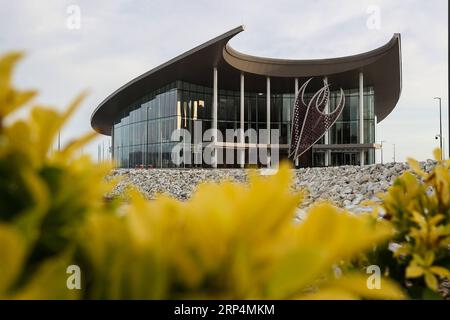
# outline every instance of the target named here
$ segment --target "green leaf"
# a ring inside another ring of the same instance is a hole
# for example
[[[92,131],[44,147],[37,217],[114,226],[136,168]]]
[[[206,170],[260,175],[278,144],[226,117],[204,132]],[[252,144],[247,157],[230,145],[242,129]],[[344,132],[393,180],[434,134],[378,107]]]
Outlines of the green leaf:
[[[22,266],[25,255],[25,246],[17,231],[7,225],[0,224],[0,298],[4,296],[9,287],[12,285],[22,270]]]
[[[430,272],[426,272],[425,275],[425,281],[428,287],[433,290],[436,291],[438,290],[438,281],[436,277]]]
[[[433,273],[443,278],[445,278],[450,279],[450,271],[447,269],[443,267],[437,266],[431,266],[429,270]]]
[[[424,288],[423,292],[422,293],[422,299],[425,300],[443,300],[443,298],[439,293],[429,289],[430,288]]]
[[[424,274],[424,270],[423,268],[419,266],[414,264],[415,265],[409,265],[406,269],[406,277],[409,278],[416,278],[421,276]]]
[[[435,257],[435,255],[433,251],[429,251],[427,252],[426,253],[424,259],[425,266],[431,266],[433,264]]]

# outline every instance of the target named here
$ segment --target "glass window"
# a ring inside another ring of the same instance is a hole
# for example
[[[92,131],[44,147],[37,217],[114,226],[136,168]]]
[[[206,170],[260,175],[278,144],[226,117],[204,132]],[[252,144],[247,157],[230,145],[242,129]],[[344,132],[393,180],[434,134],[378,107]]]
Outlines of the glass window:
[[[227,101],[226,96],[222,95],[218,97],[218,119],[222,120],[226,120],[227,118]]]
[[[212,95],[210,94],[205,94],[205,100],[204,105],[205,103],[204,110],[205,108],[203,119],[212,119]]]
[[[249,122],[258,120],[257,119],[256,116],[257,111],[257,107],[256,96],[255,95],[252,95],[245,97],[245,111],[244,109],[245,115],[245,121]]]
[[[366,94],[364,97],[364,119],[374,119],[374,96],[371,94]]]
[[[201,120],[203,133],[212,126],[212,88],[179,81],[167,85],[146,95],[120,112],[120,116],[115,119],[112,135],[114,156],[120,166],[135,166],[143,163],[157,167],[162,166],[168,167],[172,166],[170,159],[170,138],[173,131],[178,127],[185,128],[190,131],[193,138],[193,123]],[[346,103],[343,112],[336,123],[330,130],[330,143],[358,143],[358,107],[359,91],[356,89],[346,90]],[[290,142],[290,133],[292,113],[295,98],[293,93],[272,93],[270,111],[271,119],[271,128],[280,130],[279,143],[285,144]],[[218,110],[218,128],[224,135],[227,129],[237,129],[240,125],[240,90],[234,91],[219,89]],[[245,92],[244,109],[245,128],[266,129],[267,123],[267,105],[264,87],[260,92]],[[364,98],[364,134],[366,143],[373,143],[375,139],[374,134],[374,96],[372,87],[366,87]],[[341,92],[333,91],[330,97],[330,111],[334,110]],[[352,156],[336,153],[340,163],[352,162]],[[307,94],[307,101],[311,98],[312,94]]]
[[[375,127],[374,120],[364,120],[364,143],[375,143]]]
[[[316,166],[325,166],[325,153],[323,152],[313,152],[313,165]]]
[[[234,121],[238,120],[237,113],[236,115],[236,110],[239,110],[239,105],[240,107],[239,101],[238,99],[232,96],[228,96],[226,99],[226,120],[230,121]]]
[[[283,95],[282,106],[282,116],[281,121],[286,122],[290,122],[290,117],[292,105],[291,107],[291,100],[289,96],[287,95]]]
[[[358,140],[359,134],[358,129],[358,125],[356,121],[355,121],[351,123],[350,134],[350,143],[358,143],[359,139]]]
[[[286,144],[290,143],[290,128],[289,124],[283,123],[281,125],[281,129],[280,133],[279,142],[281,144]]]
[[[258,94],[257,99],[257,108],[258,112],[257,113],[257,120],[259,123],[268,121],[267,120],[267,108],[266,95],[264,94]]]

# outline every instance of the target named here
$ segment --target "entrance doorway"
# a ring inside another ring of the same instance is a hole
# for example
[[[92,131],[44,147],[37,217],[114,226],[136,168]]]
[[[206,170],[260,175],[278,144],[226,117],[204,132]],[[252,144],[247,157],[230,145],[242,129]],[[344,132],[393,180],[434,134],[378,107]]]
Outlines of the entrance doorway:
[[[357,163],[357,154],[355,153],[344,153],[344,165],[356,165],[360,163]]]
[[[357,152],[331,152],[331,164],[332,166],[351,165],[359,165],[359,153]]]

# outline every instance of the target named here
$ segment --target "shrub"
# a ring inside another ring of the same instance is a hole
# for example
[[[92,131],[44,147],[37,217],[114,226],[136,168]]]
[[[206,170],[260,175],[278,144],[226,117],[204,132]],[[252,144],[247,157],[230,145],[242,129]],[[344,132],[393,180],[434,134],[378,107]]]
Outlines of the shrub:
[[[227,182],[220,184],[203,184],[189,201],[181,202],[162,195],[154,201],[146,201],[137,191],[129,190],[130,202],[125,204],[118,201],[106,202],[103,197],[112,187],[104,178],[111,165],[93,163],[87,156],[77,155],[77,150],[95,135],[89,134],[69,144],[60,151],[52,151],[51,146],[59,130],[81,101],[84,95],[77,98],[64,113],[42,106],[33,106],[27,119],[7,119],[10,114],[30,101],[36,94],[32,91],[19,91],[11,86],[11,76],[14,64],[22,55],[13,53],[0,58],[0,298],[16,299],[20,298],[57,299],[80,298],[109,299],[209,298],[260,299],[333,298],[404,298],[402,291],[388,279],[383,279],[381,290],[370,290],[366,285],[367,275],[347,271],[340,278],[333,275],[332,266],[347,261],[378,244],[386,242],[394,232],[388,222],[378,222],[370,216],[355,217],[324,202],[313,207],[304,222],[294,225],[293,216],[303,194],[290,192],[291,174],[288,165],[283,165],[275,176],[267,177],[252,175],[249,186]],[[83,278],[81,291],[66,288],[67,267],[74,264],[80,266]]]
[[[433,170],[429,173],[424,172],[416,160],[411,159],[407,160],[414,173],[406,172],[396,179],[394,183],[382,197],[383,203],[381,207],[384,213],[382,217],[392,223],[396,231],[393,241],[395,250],[389,251],[387,246],[381,246],[377,252],[377,263],[381,264],[389,275],[403,284],[412,298],[442,298],[437,292],[439,288],[439,282],[450,278],[450,175],[449,171],[450,165],[450,160],[441,161],[440,150],[434,152],[437,163]]]
[[[73,295],[65,288],[56,289],[59,285],[58,281],[65,286],[65,270],[72,254],[76,232],[90,213],[107,210],[110,205],[101,200],[108,187],[102,180],[104,175],[111,169],[109,164],[93,164],[87,156],[75,156],[76,151],[95,135],[90,134],[70,143],[59,152],[52,152],[52,144],[59,130],[83,99],[84,95],[80,95],[63,113],[41,105],[33,105],[26,119],[11,120],[7,125],[8,116],[31,101],[36,91],[20,91],[11,86],[11,78],[13,67],[21,57],[21,53],[12,53],[0,58],[0,249],[0,296],[7,294],[11,297],[16,297],[15,289],[21,287],[19,297],[33,297],[40,292],[42,297],[68,297]]]

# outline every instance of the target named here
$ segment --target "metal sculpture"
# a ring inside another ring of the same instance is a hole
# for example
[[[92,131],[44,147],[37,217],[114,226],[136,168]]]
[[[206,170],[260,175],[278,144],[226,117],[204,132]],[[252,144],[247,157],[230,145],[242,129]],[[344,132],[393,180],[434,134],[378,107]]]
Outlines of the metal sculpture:
[[[308,103],[305,102],[305,93],[307,85],[313,78],[309,78],[301,87],[296,97],[293,114],[291,133],[291,143],[289,153],[289,157],[293,159],[294,161],[311,148],[327,131],[336,121],[342,112],[345,102],[345,96],[341,87],[341,94],[339,102],[334,111],[330,113],[324,113],[325,108],[329,101],[330,93],[329,88],[329,84],[325,83],[323,87],[315,93]]]

